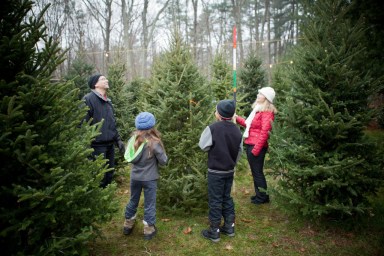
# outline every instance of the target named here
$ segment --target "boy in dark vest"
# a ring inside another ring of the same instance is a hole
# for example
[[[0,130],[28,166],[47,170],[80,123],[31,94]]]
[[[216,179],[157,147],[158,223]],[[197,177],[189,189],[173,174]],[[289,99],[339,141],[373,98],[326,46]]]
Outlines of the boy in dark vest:
[[[207,126],[201,135],[199,143],[199,147],[204,151],[208,152],[208,184],[209,214],[210,228],[202,231],[202,237],[217,243],[220,239],[220,232],[232,237],[235,235],[234,227],[235,217],[234,203],[231,194],[231,190],[233,182],[235,166],[240,157],[242,149],[242,135],[239,128],[231,121],[235,113],[235,102],[232,100],[222,100],[217,104],[215,114],[217,122]],[[220,227],[222,216],[224,219],[224,225]]]

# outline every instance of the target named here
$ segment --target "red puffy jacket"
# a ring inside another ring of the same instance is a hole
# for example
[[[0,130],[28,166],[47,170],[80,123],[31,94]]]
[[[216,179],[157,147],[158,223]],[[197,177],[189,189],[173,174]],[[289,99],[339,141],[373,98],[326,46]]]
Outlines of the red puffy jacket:
[[[272,129],[272,123],[274,119],[274,113],[270,111],[265,111],[263,112],[257,112],[251,124],[249,131],[249,136],[244,141],[245,144],[250,145],[254,145],[252,152],[253,155],[258,156],[263,147],[268,147],[268,143],[269,133]],[[246,128],[245,119],[238,116],[236,118],[236,122],[242,126]]]

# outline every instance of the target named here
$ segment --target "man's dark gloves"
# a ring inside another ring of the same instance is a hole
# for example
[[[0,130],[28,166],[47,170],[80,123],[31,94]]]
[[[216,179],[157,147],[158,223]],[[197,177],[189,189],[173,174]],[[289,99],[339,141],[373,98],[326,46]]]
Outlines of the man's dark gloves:
[[[118,139],[117,144],[120,154],[124,155],[125,151],[125,146],[123,142],[121,141],[123,140],[119,140]]]

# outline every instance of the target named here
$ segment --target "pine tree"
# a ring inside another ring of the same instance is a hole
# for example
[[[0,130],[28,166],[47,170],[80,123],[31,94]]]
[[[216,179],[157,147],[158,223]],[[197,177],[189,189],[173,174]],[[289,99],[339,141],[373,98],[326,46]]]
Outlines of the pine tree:
[[[74,60],[68,71],[68,72],[65,77],[66,80],[71,80],[75,83],[76,87],[80,89],[79,98],[80,99],[82,99],[89,91],[88,80],[94,69],[94,66],[84,61],[84,56],[80,55],[80,56]]]
[[[0,159],[2,163],[0,173],[0,246],[4,255],[27,255],[86,254],[86,242],[95,237],[101,223],[110,220],[116,209],[114,198],[114,185],[104,189],[99,188],[99,181],[106,170],[103,158],[92,161],[87,158],[91,152],[89,146],[92,139],[99,133],[94,126],[85,125],[79,126],[86,112],[85,108],[79,107],[81,102],[78,98],[78,92],[73,83],[52,82],[51,75],[63,60],[63,53],[56,42],[46,36],[42,13],[36,17],[27,17],[31,12],[33,2],[28,1],[2,1],[0,32],[1,36],[0,47],[1,58],[0,67],[0,116],[1,142]]]
[[[198,146],[199,137],[205,127],[213,118],[215,106],[207,89],[207,83],[199,73],[197,67],[193,62],[189,49],[183,43],[179,35],[175,33],[168,52],[164,53],[154,64],[150,81],[142,89],[146,99],[140,110],[153,112],[157,120],[157,127],[163,136],[163,140],[169,160],[169,164],[160,170],[160,176],[157,206],[166,210],[181,213],[191,212],[207,208],[207,189],[206,184],[207,162],[206,153],[202,152]]]
[[[212,88],[213,94],[215,101],[218,101],[224,99],[228,99],[232,97],[232,79],[231,68],[224,57],[223,53],[219,52],[215,57],[211,65],[212,73],[212,78],[210,82],[210,88]]]
[[[107,75],[109,83],[109,88],[108,95],[111,99],[113,104],[117,124],[117,128],[121,137],[125,144],[130,136],[131,132],[135,129],[134,126],[134,117],[133,97],[132,93],[128,89],[128,85],[126,84],[124,75],[126,70],[124,64],[116,63],[109,66]],[[115,180],[119,181],[119,175],[121,172],[125,172],[125,168],[127,165],[123,155],[119,153],[116,147],[116,159],[115,157],[116,165]]]
[[[266,77],[265,70],[262,69],[262,63],[261,59],[257,56],[255,51],[251,51],[245,60],[243,67],[239,71],[239,79],[241,83],[239,87],[239,94],[243,94],[245,103],[244,110],[247,116],[251,112],[251,108],[248,106],[251,106],[257,97],[258,91],[261,87],[266,86]]]
[[[112,100],[114,107],[118,130],[120,135],[124,140],[128,140],[131,133],[134,129],[134,117],[133,96],[131,92],[130,92],[126,83],[124,75],[126,70],[125,65],[121,64],[114,64],[109,67],[108,72],[108,78],[110,86],[109,90],[108,95]]]
[[[294,64],[284,66],[279,78],[279,84],[285,84],[284,91],[276,95],[283,95],[278,106],[280,110],[271,139],[271,158],[274,162],[275,176],[279,181],[275,191],[279,199],[302,214],[313,217],[324,216],[340,218],[368,213],[368,197],[376,192],[382,180],[382,156],[378,156],[375,146],[368,141],[363,132],[371,116],[366,102],[375,84],[370,77],[368,71],[361,68],[356,60],[366,53],[361,44],[364,29],[361,23],[354,26],[344,16],[348,14],[348,4],[344,1],[323,0],[315,2],[313,12],[308,15],[303,31],[301,43],[293,52]]]

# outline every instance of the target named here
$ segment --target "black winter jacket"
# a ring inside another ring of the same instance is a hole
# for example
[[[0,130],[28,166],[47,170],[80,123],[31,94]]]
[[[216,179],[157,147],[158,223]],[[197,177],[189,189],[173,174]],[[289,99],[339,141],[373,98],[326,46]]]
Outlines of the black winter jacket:
[[[111,100],[108,98],[104,99],[99,93],[94,90],[84,96],[85,103],[89,108],[86,115],[85,120],[88,121],[93,117],[91,124],[94,124],[104,120],[103,124],[100,130],[101,134],[95,138],[96,139],[92,142],[92,146],[99,145],[103,145],[107,144],[116,143],[120,140],[120,136],[117,130],[116,125],[116,120],[114,115],[114,111]]]

